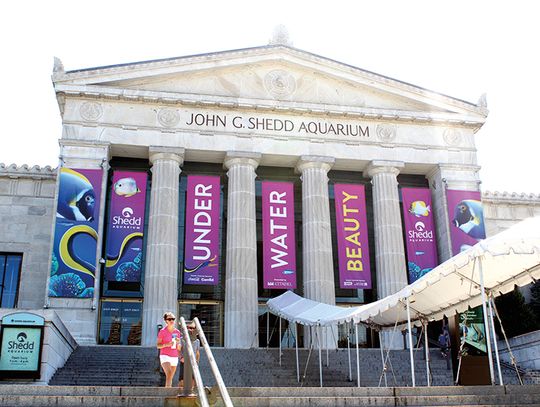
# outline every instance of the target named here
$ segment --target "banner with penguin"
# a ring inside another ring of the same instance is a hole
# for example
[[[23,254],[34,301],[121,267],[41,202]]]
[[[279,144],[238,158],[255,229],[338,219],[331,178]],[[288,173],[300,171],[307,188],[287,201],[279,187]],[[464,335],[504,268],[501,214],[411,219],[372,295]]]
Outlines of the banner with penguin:
[[[102,180],[102,169],[72,169],[64,167],[59,170],[59,186],[51,270],[51,275],[49,283],[49,297],[80,298],[93,298],[96,267],[96,256]]]
[[[142,271],[143,243],[143,235],[145,215],[147,172],[125,171],[114,171],[110,196],[110,202],[106,240],[105,279],[109,281],[128,282],[140,282]]]

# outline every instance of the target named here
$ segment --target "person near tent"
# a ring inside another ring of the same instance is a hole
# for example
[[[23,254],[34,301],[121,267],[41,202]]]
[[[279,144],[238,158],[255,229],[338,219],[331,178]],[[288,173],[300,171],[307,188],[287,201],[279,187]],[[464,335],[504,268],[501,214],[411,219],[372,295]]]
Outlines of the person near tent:
[[[196,363],[199,364],[200,354],[200,341],[197,337],[196,325],[192,320],[187,326],[189,337],[196,359]],[[184,370],[185,372],[184,365],[185,360],[184,357],[184,349],[186,349],[186,345],[184,342],[180,354],[180,359],[179,382],[179,388],[184,388]],[[190,390],[192,393],[194,385],[194,381],[192,381],[192,387]]]
[[[182,336],[180,332],[175,326],[175,315],[171,312],[166,312],[163,316],[166,326],[158,332],[157,343],[157,347],[160,352],[160,362],[166,377],[165,387],[172,387],[172,382],[178,363],[179,350],[181,352],[181,338]]]
[[[448,355],[449,340],[449,336],[447,330],[443,329],[440,334],[438,339],[438,343],[439,345],[442,357],[446,359]]]

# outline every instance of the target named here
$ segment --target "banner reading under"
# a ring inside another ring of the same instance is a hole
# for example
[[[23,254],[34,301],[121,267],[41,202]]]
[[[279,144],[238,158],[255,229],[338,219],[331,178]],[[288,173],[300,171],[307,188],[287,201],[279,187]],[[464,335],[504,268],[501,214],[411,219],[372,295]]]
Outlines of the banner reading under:
[[[263,181],[262,186],[263,257],[263,277],[265,289],[296,289],[296,263],[294,209],[294,184],[289,182],[273,182]]]
[[[49,287],[49,296],[54,297],[81,298],[93,298],[96,267],[96,257],[102,178],[102,169],[71,169],[64,167],[59,170],[59,186],[54,240]]]
[[[217,285],[219,278],[219,224],[220,202],[220,176],[189,175],[187,179],[185,235],[184,270],[184,284]]]
[[[402,188],[402,196],[408,265],[409,283],[412,283],[430,271],[438,265],[437,252],[434,224],[431,208],[431,191],[427,188]]]
[[[353,184],[335,184],[334,187],[337,239],[339,266],[340,284],[340,288],[349,289],[367,289],[371,288],[371,275],[369,255],[367,224],[364,186]]]
[[[147,172],[114,171],[112,185],[110,193],[110,203],[106,250],[105,279],[109,281],[137,282],[141,281],[143,249],[143,234],[145,213]]]

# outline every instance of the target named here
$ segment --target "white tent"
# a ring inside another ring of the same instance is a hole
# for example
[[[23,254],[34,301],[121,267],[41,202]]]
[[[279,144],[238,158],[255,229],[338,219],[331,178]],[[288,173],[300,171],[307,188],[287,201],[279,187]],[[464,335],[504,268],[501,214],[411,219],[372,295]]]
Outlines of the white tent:
[[[443,263],[418,280],[392,295],[366,305],[346,309],[305,299],[291,292],[287,292],[267,302],[268,307],[271,312],[290,321],[305,325],[328,326],[349,322],[366,324],[378,330],[398,328],[403,329],[410,323],[419,325],[427,321],[442,319],[444,315],[450,316],[476,306],[483,305],[486,319],[486,296],[492,298],[510,291],[517,285],[522,286],[538,280],[540,276],[540,217],[527,219],[494,236],[480,242]],[[488,350],[490,332],[488,328]]]

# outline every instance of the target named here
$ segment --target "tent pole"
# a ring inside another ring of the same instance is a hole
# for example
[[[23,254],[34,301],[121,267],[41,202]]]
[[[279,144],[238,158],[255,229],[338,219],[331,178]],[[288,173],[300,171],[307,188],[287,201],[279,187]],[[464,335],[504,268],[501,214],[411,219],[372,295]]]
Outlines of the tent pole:
[[[383,370],[384,379],[385,383],[385,387],[388,387],[387,382],[386,369],[386,365],[384,356],[383,341],[383,337],[381,331],[379,331],[379,337],[381,354],[381,358]]]
[[[427,323],[425,323],[424,326],[424,339],[425,347],[426,365],[427,385],[429,387],[431,386],[430,373],[430,368],[429,349],[428,338]]]
[[[347,329],[347,347],[348,357],[349,377],[349,381],[353,382],[352,381],[352,370],[351,363],[350,344],[350,331],[351,331],[349,323],[347,321],[346,325]]]
[[[486,331],[486,341],[488,357],[490,372],[491,384],[494,385],[495,383],[494,374],[493,357],[491,349],[491,336],[489,323],[486,305],[486,297],[485,293],[483,273],[482,266],[482,262],[477,256],[474,261],[478,261],[481,290],[482,306],[484,322],[485,327]]]
[[[321,336],[322,327],[319,327],[319,329],[315,329],[315,331],[317,335],[317,340],[319,347],[319,361],[320,379],[320,387],[323,387],[322,376],[322,347],[321,340],[320,336]]]
[[[324,341],[326,348],[326,367],[329,367],[329,353],[328,334],[328,328],[326,325],[324,328]]]
[[[492,329],[493,341],[496,359],[499,378],[499,383],[502,387],[504,385],[503,380],[501,368],[501,366],[499,354],[496,334],[495,330],[494,321],[493,315],[492,302],[493,299],[491,293],[488,297],[489,314],[491,327]]]
[[[281,317],[279,317],[279,366],[283,365],[282,364],[281,361],[281,357],[282,349],[281,351],[282,344],[282,340],[281,323]]]
[[[298,341],[298,325],[299,324],[295,323],[295,336],[296,358],[297,376],[297,380],[298,384],[300,382],[299,367],[299,360]]]
[[[269,347],[269,339],[270,341],[269,334],[269,323],[270,313],[271,312],[267,311],[267,328],[266,332],[267,342],[267,351]]]
[[[409,342],[410,360],[411,371],[412,383],[412,387],[416,387],[415,381],[414,362],[413,348],[411,323],[410,308],[409,297],[407,297],[406,300],[407,315],[408,335]]]
[[[356,344],[356,352],[357,372],[357,377],[358,387],[360,387],[360,374],[359,355],[359,349],[358,330],[358,324],[354,324],[355,328]]]

